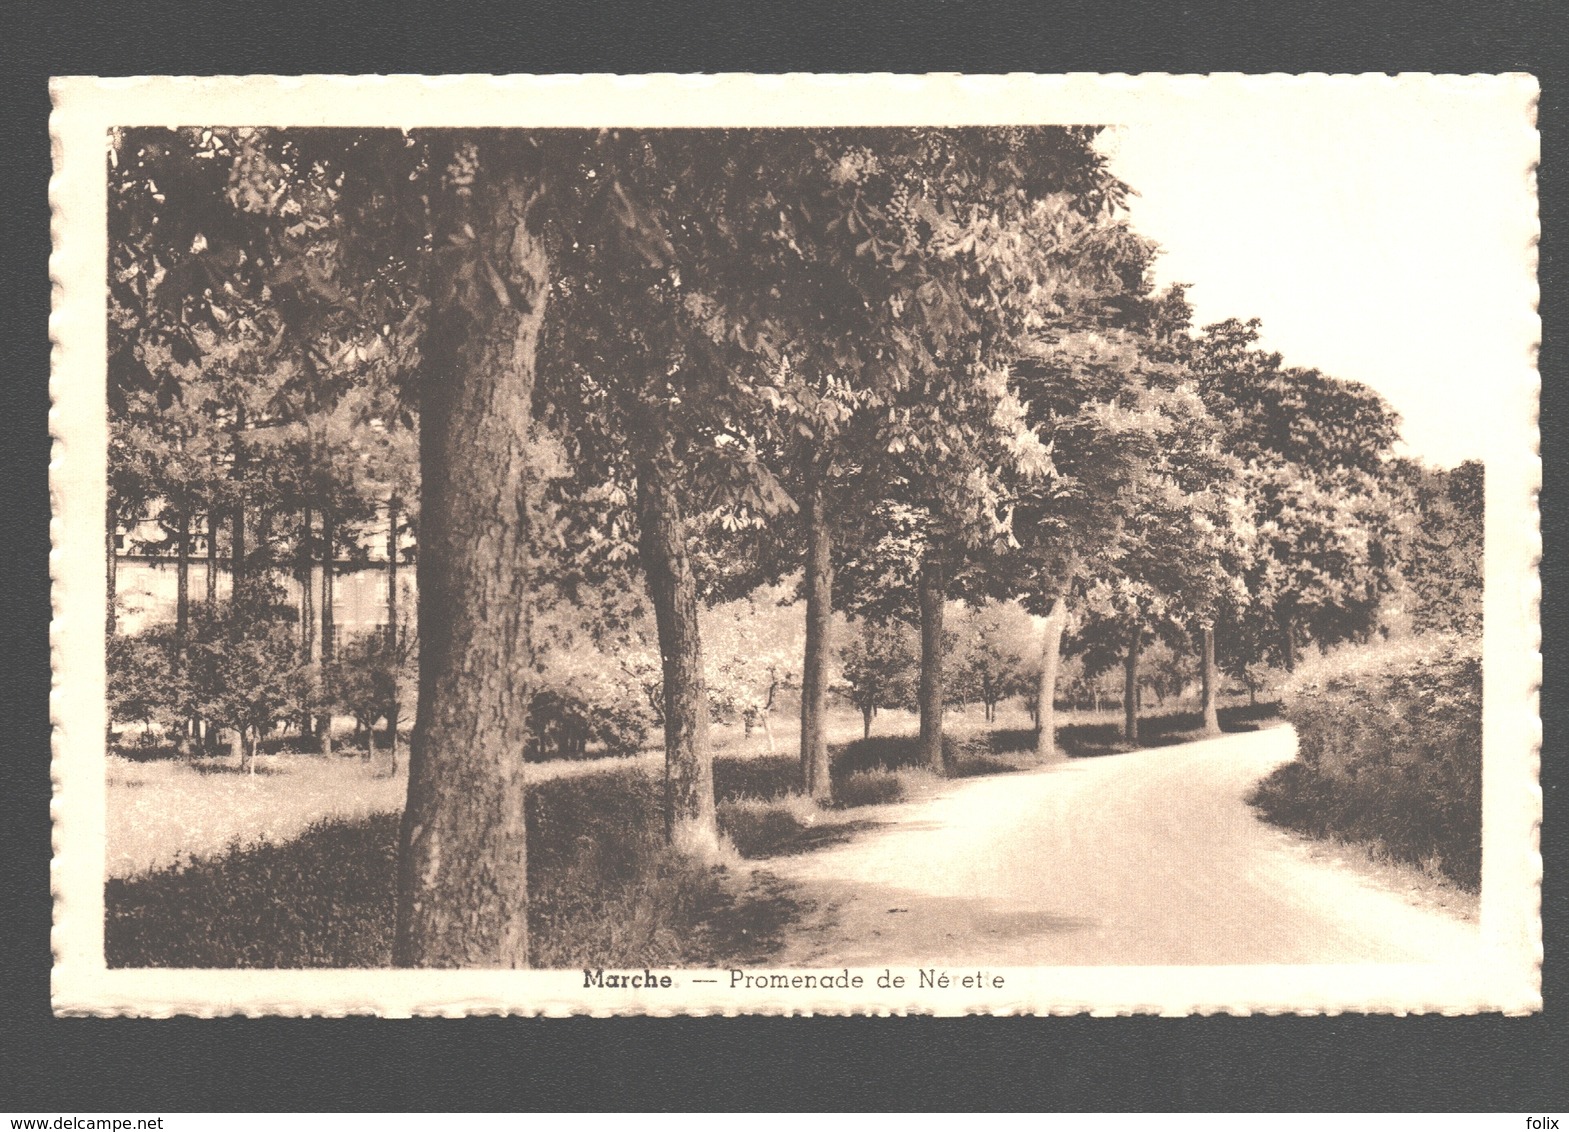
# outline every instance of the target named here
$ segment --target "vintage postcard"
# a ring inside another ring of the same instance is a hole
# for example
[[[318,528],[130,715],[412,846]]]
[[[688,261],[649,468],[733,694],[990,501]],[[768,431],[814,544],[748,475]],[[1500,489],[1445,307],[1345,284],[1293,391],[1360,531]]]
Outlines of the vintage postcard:
[[[1531,76],[666,76],[63,78],[53,84],[54,1009],[61,1014],[699,1014],[1532,1012],[1541,1008],[1535,81]]]

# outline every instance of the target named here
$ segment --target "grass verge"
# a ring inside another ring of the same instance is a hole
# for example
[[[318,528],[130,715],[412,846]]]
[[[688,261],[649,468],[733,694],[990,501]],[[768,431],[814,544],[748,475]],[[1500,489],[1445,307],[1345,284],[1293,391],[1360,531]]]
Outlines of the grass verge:
[[[1198,711],[1175,711],[1139,716],[1139,742],[1136,746],[1126,743],[1120,721],[1066,724],[1057,728],[1057,744],[1068,757],[1090,757],[1179,744],[1202,737],[1203,718]],[[1217,714],[1223,732],[1256,731],[1261,725],[1280,716],[1280,706],[1274,703],[1221,707]],[[1033,732],[1018,732],[1028,736],[1033,744]],[[999,735],[1016,734],[1002,731]]]

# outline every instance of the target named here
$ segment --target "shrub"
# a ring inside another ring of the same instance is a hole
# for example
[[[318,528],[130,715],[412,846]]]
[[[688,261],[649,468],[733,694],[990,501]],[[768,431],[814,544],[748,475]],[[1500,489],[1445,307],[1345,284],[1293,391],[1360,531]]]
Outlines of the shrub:
[[[191,701],[182,714],[199,715],[241,734],[246,761],[254,754],[259,739],[298,702],[296,612],[286,604],[280,587],[262,578],[240,585],[234,598],[209,611],[205,606],[193,610],[191,643],[188,652],[187,674]]]
[[[863,715],[863,735],[869,736],[874,716],[878,709],[910,706],[914,704],[918,667],[918,645],[914,628],[897,621],[881,624],[871,619],[863,619],[844,635],[839,654],[841,678],[837,688]]]
[[[1017,758],[999,757],[980,751],[967,749],[949,765],[947,773],[949,778],[963,778],[1016,772],[1024,769],[1027,764]],[[1033,762],[1033,754],[1028,758]]]
[[[532,762],[555,758],[583,758],[592,755],[619,756],[635,754],[646,742],[648,731],[655,721],[643,692],[606,658],[599,658],[603,663],[592,670],[581,669],[553,674],[550,684],[535,695],[530,708],[530,737],[524,756]]]
[[[988,752],[995,754],[1033,753],[1036,747],[1036,730],[1027,728],[998,729],[988,732],[982,737]]]
[[[1086,757],[1127,752],[1131,749],[1125,740],[1121,723],[1115,722],[1066,724],[1057,728],[1058,747],[1071,757]],[[1139,716],[1139,747],[1146,748],[1172,745],[1190,740],[1204,725],[1199,712],[1167,712]],[[1279,716],[1279,705],[1273,702],[1219,708],[1218,715],[1222,730],[1229,732],[1257,730],[1259,722]],[[1010,736],[1017,733],[1005,732],[1000,734]],[[995,748],[1000,752],[1008,748]]]
[[[225,967],[291,967],[386,966],[391,960],[397,815],[384,814],[356,821],[335,820],[314,825],[300,837],[283,845],[234,846],[217,857],[130,879],[111,879],[106,886],[105,956],[108,966]]]
[[[795,847],[816,822],[817,812],[812,801],[798,792],[769,798],[743,798],[721,801],[718,806],[718,822],[721,833],[741,856],[751,858],[772,856]]]
[[[944,662],[950,674],[946,685],[951,704],[980,703],[987,721],[995,719],[997,704],[1014,696],[1029,696],[1037,692],[1040,672],[1039,635],[1032,619],[1017,602],[988,601],[979,606],[966,606],[955,620],[956,644]]]
[[[1333,836],[1382,845],[1393,858],[1415,864],[1436,860],[1442,873],[1472,891],[1480,886],[1481,822],[1482,670],[1477,643],[1453,636],[1429,636],[1322,657],[1300,671],[1285,689],[1284,712],[1299,734],[1299,762],[1280,768],[1257,788],[1252,801],[1270,821],[1320,837]]]
[[[350,642],[329,662],[322,666],[320,694],[333,711],[349,715],[356,720],[359,731],[369,733],[386,710],[385,705],[389,702],[390,670],[381,663],[378,643],[374,636],[368,635]]]
[[[834,753],[832,772],[835,778],[847,776],[863,770],[889,770],[924,765],[919,739],[913,736],[875,736],[849,742]],[[945,762],[951,762],[958,750],[957,743],[953,736],[944,734],[943,745]]]
[[[326,707],[354,718],[370,744],[375,723],[382,718],[391,722],[402,713],[403,705],[412,705],[417,694],[418,663],[416,642],[407,625],[391,638],[383,627],[347,642],[330,662],[322,666],[319,686],[311,687],[316,674],[307,666],[300,667],[292,685],[295,703],[301,708]]]
[[[166,729],[178,723],[184,698],[183,683],[177,658],[177,644],[171,629],[160,626],[134,636],[112,635],[107,642],[107,698],[111,721],[116,723],[142,726],[144,745],[153,741],[153,726]]]
[[[548,688],[535,695],[530,706],[530,738],[525,748],[525,758],[531,761],[544,761],[555,758],[619,757],[638,753],[646,740],[651,715],[643,704],[631,697],[597,700],[568,689]]]
[[[757,725],[767,729],[779,692],[800,686],[801,651],[798,644],[800,607],[793,603],[794,586],[764,586],[743,598],[710,607],[704,611],[702,629],[706,662],[705,675],[711,718],[716,723],[741,722],[749,736]]]
[[[720,873],[670,852],[663,843],[662,784],[648,773],[633,770],[558,779],[532,786],[528,798],[531,960],[541,967],[609,965],[677,966],[702,949],[696,925],[721,898]]]
[[[801,763],[798,757],[791,755],[768,755],[752,757],[717,757],[714,762],[715,795],[719,802],[742,799],[775,800],[799,791],[802,785]]]
[[[898,773],[890,770],[867,770],[850,773],[834,782],[834,799],[836,804],[842,807],[852,807],[892,803],[902,800],[905,794],[904,787]]]

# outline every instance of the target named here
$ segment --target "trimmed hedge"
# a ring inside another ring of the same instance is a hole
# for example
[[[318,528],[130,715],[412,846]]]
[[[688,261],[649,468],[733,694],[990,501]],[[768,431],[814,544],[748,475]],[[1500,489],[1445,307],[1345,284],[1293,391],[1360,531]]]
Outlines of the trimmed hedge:
[[[1482,667],[1478,642],[1451,636],[1427,636],[1320,658],[1293,678],[1284,690],[1282,711],[1299,736],[1298,761],[1282,767],[1260,784],[1251,799],[1269,821],[1318,837],[1334,837],[1381,846],[1394,859],[1435,868],[1463,887],[1474,891],[1480,887],[1481,833]]]

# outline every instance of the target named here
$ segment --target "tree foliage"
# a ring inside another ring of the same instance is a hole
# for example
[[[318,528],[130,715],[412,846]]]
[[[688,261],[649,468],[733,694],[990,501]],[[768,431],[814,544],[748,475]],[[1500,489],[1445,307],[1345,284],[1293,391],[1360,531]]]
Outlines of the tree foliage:
[[[909,624],[896,621],[880,622],[866,617],[851,624],[840,648],[841,679],[846,697],[863,715],[863,734],[869,736],[876,713],[881,709],[902,709],[915,707],[915,688],[918,663],[918,642]]]

